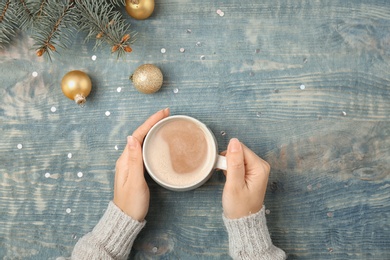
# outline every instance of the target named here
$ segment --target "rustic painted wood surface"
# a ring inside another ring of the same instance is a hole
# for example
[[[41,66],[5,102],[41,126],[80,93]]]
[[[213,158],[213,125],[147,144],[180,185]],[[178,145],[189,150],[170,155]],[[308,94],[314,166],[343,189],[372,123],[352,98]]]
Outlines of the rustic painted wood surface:
[[[114,165],[125,144],[126,136],[156,110],[169,106],[173,114],[188,114],[205,122],[216,134],[221,150],[225,149],[230,137],[237,137],[271,163],[272,169],[266,200],[268,224],[274,243],[286,251],[290,259],[390,259],[390,2],[383,0],[361,1],[335,0],[193,1],[157,0],[154,16],[144,21],[128,20],[139,34],[133,53],[118,61],[105,50],[94,51],[91,44],[84,44],[81,35],[51,63],[36,57],[31,49],[32,41],[27,35],[20,35],[11,47],[0,51],[0,259],[54,259],[60,256],[69,256],[76,240],[94,227],[112,197]],[[223,173],[216,173],[208,183],[194,191],[182,193],[168,192],[147,178],[151,189],[151,202],[147,226],[138,237],[131,254],[131,259],[228,259],[227,235],[221,219],[221,197],[224,181]],[[72,69],[82,69],[92,77],[94,89],[85,107],[81,109],[61,94],[60,85],[61,77]],[[161,68],[165,77],[163,89],[154,95],[139,94],[131,85],[127,77],[142,63],[153,63]],[[219,8],[224,12],[223,18],[216,13]],[[97,56],[96,62],[91,59],[92,54]]]

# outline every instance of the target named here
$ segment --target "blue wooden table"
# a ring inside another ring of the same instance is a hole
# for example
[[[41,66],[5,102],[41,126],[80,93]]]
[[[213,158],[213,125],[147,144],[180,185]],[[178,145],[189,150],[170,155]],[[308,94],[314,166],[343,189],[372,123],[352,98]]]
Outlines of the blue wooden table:
[[[390,259],[390,2],[383,0],[343,0],[313,1],[305,0],[191,1],[157,0],[154,15],[145,21],[136,21],[127,16],[127,20],[139,34],[132,53],[119,60],[106,49],[93,50],[93,43],[84,43],[81,32],[69,47],[53,57],[52,62],[36,57],[28,34],[19,34],[10,47],[0,51],[0,259],[55,259],[60,256],[69,256],[77,240],[94,227],[112,198],[115,162],[125,145],[127,136],[151,114],[160,109],[170,106],[172,114],[183,114],[195,117],[207,124],[216,135],[221,151],[225,149],[230,138],[237,137],[270,163],[272,168],[266,197],[267,219],[273,243],[287,252],[290,259]],[[130,259],[228,259],[228,239],[222,220],[221,196],[225,178],[221,172],[216,172],[208,183],[194,191],[179,193],[168,191],[158,186],[147,176],[151,192],[151,203],[146,226],[134,244]],[[93,90],[84,108],[80,108],[62,94],[60,83],[65,73],[73,69],[84,70],[92,78]],[[165,79],[162,89],[154,95],[141,94],[134,89],[128,78],[137,67],[145,63],[152,63],[161,68]],[[216,13],[218,9],[224,12],[223,17]]]

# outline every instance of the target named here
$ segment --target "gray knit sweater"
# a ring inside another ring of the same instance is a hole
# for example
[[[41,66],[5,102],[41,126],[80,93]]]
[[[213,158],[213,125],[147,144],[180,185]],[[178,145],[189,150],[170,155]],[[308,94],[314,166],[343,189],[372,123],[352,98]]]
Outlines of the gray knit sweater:
[[[134,241],[138,234],[145,225],[146,221],[138,222],[122,212],[111,200],[105,213],[98,223],[91,232],[82,237],[76,244],[72,253],[72,259],[127,259]],[[259,212],[243,218],[233,220],[222,217],[227,229],[229,237],[229,252],[233,259],[258,260],[277,260],[286,258],[285,253],[280,249],[273,245],[267,228],[264,211],[264,206]]]

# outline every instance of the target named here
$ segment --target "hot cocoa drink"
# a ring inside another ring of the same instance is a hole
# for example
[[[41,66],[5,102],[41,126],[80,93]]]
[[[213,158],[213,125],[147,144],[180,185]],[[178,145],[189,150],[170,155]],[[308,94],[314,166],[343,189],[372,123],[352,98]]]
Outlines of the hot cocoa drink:
[[[172,186],[187,186],[196,183],[205,178],[210,172],[214,166],[215,154],[215,145],[213,140],[210,140],[210,135],[206,134],[204,129],[191,120],[184,118],[174,118],[176,119],[166,121],[153,131],[152,136],[148,136],[148,140],[145,144],[144,151],[145,163],[153,173],[155,177]]]

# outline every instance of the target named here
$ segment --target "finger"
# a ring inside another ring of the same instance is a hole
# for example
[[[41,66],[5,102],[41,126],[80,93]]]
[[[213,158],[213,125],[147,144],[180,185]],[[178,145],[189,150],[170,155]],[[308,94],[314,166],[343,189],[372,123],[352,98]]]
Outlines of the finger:
[[[138,139],[138,141],[142,144],[144,139],[146,135],[153,126],[159,121],[168,116],[169,116],[170,110],[169,112],[169,108],[165,108],[167,109],[161,110],[157,112],[151,116],[140,126],[133,132],[132,136]]]
[[[246,186],[250,189],[254,189],[262,191],[262,195],[265,191],[267,186],[269,176],[270,168],[269,164],[254,153],[254,152],[244,145],[243,146],[245,166],[246,172],[245,176],[245,180]]]
[[[227,160],[227,176],[226,184],[229,185],[241,185],[245,184],[245,171],[244,156],[242,144],[240,143],[238,139],[234,138],[230,140],[226,156]]]
[[[220,155],[225,156],[226,156],[227,152],[227,150],[220,152]],[[224,172],[222,173],[226,176],[227,173],[226,170],[222,170]],[[221,170],[221,169],[219,169],[217,170]]]
[[[270,166],[267,161],[264,160],[255,153],[253,151],[243,144],[242,145],[244,153],[244,157],[245,165],[249,168],[254,168],[259,167],[263,170],[268,174],[270,170]]]
[[[144,172],[143,165],[142,152],[141,145],[138,140],[138,139],[132,136],[127,137],[127,141],[128,158],[127,156],[128,164],[128,171],[127,178],[125,182],[125,185],[130,183],[135,184],[144,181]]]
[[[115,188],[123,186],[127,178],[128,172],[128,159],[129,153],[128,146],[126,145],[121,155],[116,162],[115,173],[115,178],[114,182]]]

